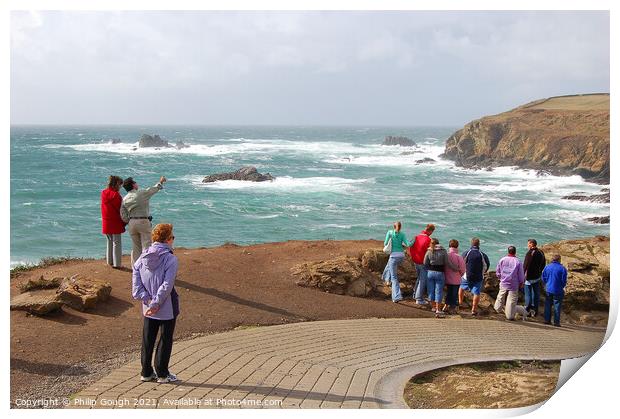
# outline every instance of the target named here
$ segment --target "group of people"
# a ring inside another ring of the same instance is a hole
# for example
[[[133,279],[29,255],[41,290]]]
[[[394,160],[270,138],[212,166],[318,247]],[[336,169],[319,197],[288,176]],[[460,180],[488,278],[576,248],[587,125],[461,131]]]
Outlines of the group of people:
[[[173,245],[175,238],[172,224],[157,224],[153,229],[149,205],[150,198],[162,188],[167,179],[162,176],[157,184],[145,189],[139,189],[138,184],[130,177],[124,180],[117,176],[109,176],[108,187],[101,192],[102,231],[107,240],[106,262],[114,268],[122,268],[121,258],[122,254],[121,236],[127,226],[133,244],[131,254],[132,276],[132,297],[141,301],[144,320],[142,337],[141,360],[142,367],[141,380],[146,382],[155,380],[159,383],[167,383],[177,381],[177,377],[168,370],[172,350],[174,329],[179,311],[179,298],[174,286],[178,267],[178,259],[173,253]],[[128,192],[123,199],[119,193],[121,186]],[[152,364],[155,351],[155,369]],[[158,332],[160,337],[155,349]]]
[[[398,267],[408,253],[415,266],[417,276],[412,297],[418,305],[429,305],[437,317],[444,317],[446,313],[456,314],[463,303],[465,291],[473,294],[471,314],[476,317],[484,282],[484,277],[490,266],[489,257],[480,250],[480,239],[476,237],[471,239],[471,247],[460,255],[458,240],[453,239],[449,241],[448,250],[441,246],[438,239],[430,237],[435,230],[434,224],[428,224],[424,230],[410,241],[402,231],[402,223],[398,220],[387,233],[384,242],[384,249],[390,256],[382,276],[386,284],[391,286],[393,302],[397,303],[403,299],[398,278]],[[553,254],[551,263],[547,265],[545,254],[538,248],[536,239],[529,239],[527,252],[523,262],[517,258],[517,250],[515,246],[508,246],[507,255],[500,259],[496,267],[496,275],[499,281],[499,291],[493,308],[499,313],[503,311],[507,319],[514,320],[517,313],[524,319],[538,315],[541,281],[545,288],[544,323],[551,324],[552,313],[554,326],[560,326],[560,314],[567,278],[567,270],[561,263],[561,255]],[[525,306],[518,305],[519,290],[524,290]]]

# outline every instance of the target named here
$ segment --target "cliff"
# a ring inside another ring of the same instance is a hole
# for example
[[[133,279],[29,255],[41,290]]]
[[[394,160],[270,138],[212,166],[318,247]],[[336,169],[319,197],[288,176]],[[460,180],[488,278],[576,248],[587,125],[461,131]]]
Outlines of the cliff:
[[[548,171],[558,175],[570,175],[577,174],[592,182],[609,184],[610,139],[609,104],[610,94],[592,94],[554,97],[535,101],[506,112],[472,121],[447,139],[443,157],[454,160],[458,166],[469,167],[511,166]]]

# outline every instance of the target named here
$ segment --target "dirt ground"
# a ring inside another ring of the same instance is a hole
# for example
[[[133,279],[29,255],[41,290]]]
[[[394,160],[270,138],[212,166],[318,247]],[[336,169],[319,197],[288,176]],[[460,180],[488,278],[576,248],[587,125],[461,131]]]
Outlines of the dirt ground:
[[[240,247],[233,244],[212,248],[189,249],[177,248],[174,254],[180,259],[176,287],[180,297],[180,313],[175,332],[175,340],[187,339],[200,335],[225,331],[240,327],[272,325],[305,321],[366,318],[434,317],[430,310],[416,307],[410,299],[396,305],[387,298],[366,299],[332,294],[296,285],[290,269],[299,263],[325,260],[340,256],[356,256],[369,248],[381,248],[381,241],[294,241]],[[56,399],[67,397],[106,375],[114,369],[139,356],[142,326],[142,316],[139,303],[131,299],[131,271],[111,269],[103,260],[71,260],[22,272],[11,278],[10,295],[19,294],[19,285],[30,278],[81,275],[107,280],[112,286],[111,298],[87,313],[65,308],[59,313],[43,317],[33,316],[21,311],[11,311],[10,335],[11,364],[10,375],[11,407],[26,407],[24,400],[47,398]],[[476,320],[489,318],[506,321],[502,315],[471,317],[465,310],[460,316]],[[129,266],[129,256],[123,256],[123,264]]]
[[[544,401],[553,395],[559,378],[560,362],[521,361],[497,362],[471,364],[449,367],[428,372],[412,378],[406,386],[404,396],[409,407],[419,409],[452,409],[475,408],[512,408],[530,406]]]

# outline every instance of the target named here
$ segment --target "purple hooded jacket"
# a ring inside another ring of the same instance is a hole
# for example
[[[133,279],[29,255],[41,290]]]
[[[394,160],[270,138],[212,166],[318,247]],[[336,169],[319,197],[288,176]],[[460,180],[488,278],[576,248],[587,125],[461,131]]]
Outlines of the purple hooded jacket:
[[[132,295],[134,299],[143,301],[143,316],[149,308],[160,307],[156,313],[147,317],[159,320],[169,320],[174,318],[179,314],[178,296],[174,288],[174,284],[178,267],[178,260],[169,245],[165,243],[154,242],[148,249],[144,251],[134,265],[132,279]]]

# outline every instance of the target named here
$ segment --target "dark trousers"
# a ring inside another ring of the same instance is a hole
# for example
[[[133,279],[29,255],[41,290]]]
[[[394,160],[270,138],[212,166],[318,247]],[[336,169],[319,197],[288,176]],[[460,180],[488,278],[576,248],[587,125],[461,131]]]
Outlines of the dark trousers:
[[[560,318],[562,302],[564,295],[562,294],[552,294],[548,293],[545,298],[544,311],[544,322],[551,323],[552,305],[553,307],[553,316],[555,325],[560,325]]]
[[[446,297],[445,300],[445,304],[451,307],[454,307],[458,305],[458,291],[460,287],[460,285],[454,285],[448,284],[447,287]]]
[[[141,376],[148,377],[152,375],[153,371],[152,363],[153,353],[158,332],[161,331],[160,336],[155,355],[155,369],[158,377],[167,377],[169,373],[168,367],[173,345],[173,336],[176,320],[176,318],[168,320],[160,320],[144,317],[143,335],[142,340],[141,357],[142,371]]]

